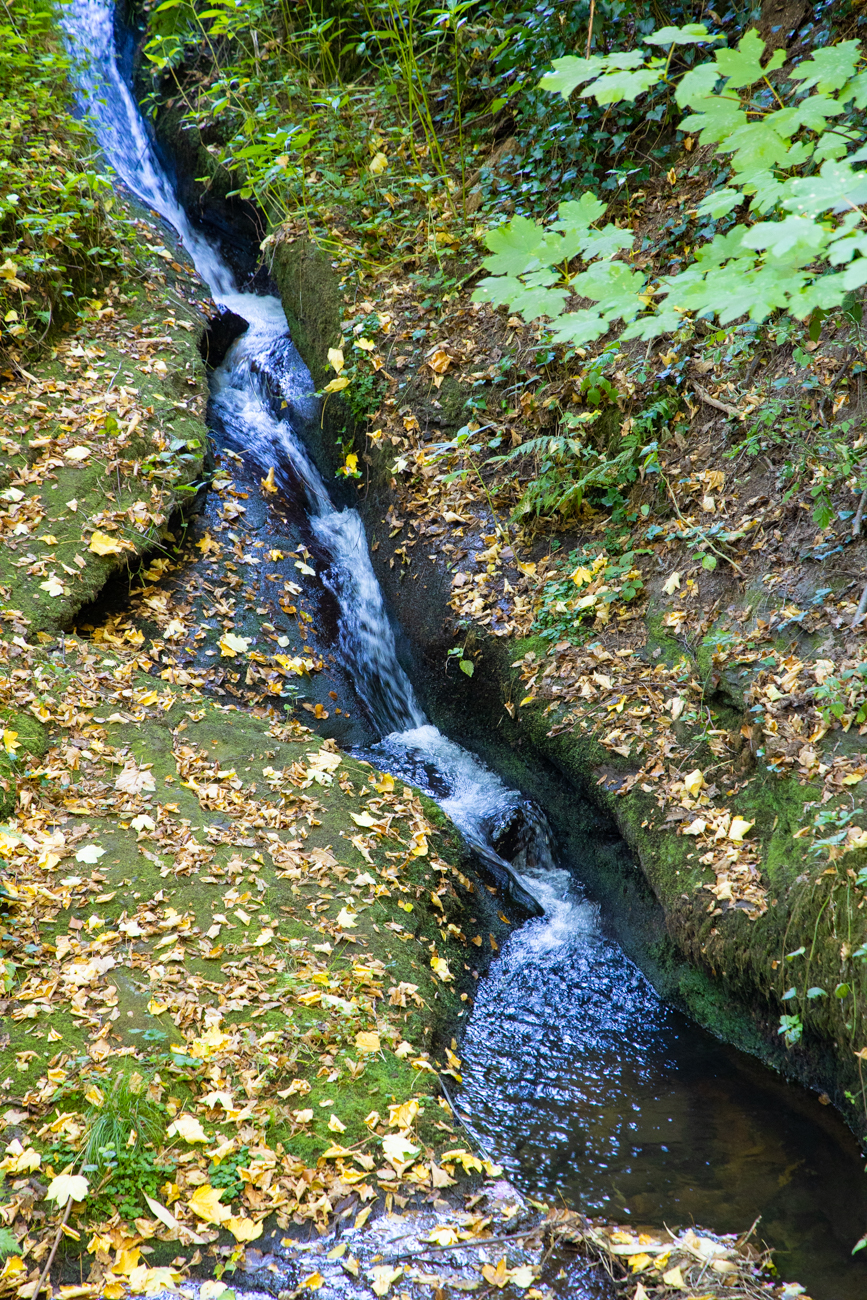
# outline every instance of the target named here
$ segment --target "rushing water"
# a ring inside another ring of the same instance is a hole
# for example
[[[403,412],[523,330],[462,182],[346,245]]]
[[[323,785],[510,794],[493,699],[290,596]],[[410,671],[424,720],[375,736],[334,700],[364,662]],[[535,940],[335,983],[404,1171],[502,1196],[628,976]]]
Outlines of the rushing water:
[[[80,67],[81,94],[108,163],[136,195],[174,227],[215,299],[250,323],[212,376],[211,416],[219,433],[263,466],[276,465],[281,486],[303,507],[313,539],[328,560],[322,579],[337,601],[339,651],[381,741],[374,751],[380,765],[407,777],[432,794],[491,869],[536,916],[513,935],[481,985],[463,1045],[465,1083],[459,1103],[464,1119],[525,1191],[635,1223],[698,1223],[719,1231],[741,1230],[762,1214],[761,1234],[780,1251],[781,1272],[807,1282],[817,1300],[862,1300],[867,1291],[867,1266],[848,1254],[867,1223],[867,1192],[854,1142],[836,1116],[736,1051],[723,1046],[663,1004],[638,969],[605,933],[596,909],[579,891],[580,864],[558,863],[544,815],[471,754],[441,734],[427,719],[396,656],[394,639],[357,511],[336,509],[302,439],[319,412],[309,376],[290,338],[278,299],[241,292],[219,251],[182,212],[117,63],[112,9],[106,0],[69,0],[63,22]]]

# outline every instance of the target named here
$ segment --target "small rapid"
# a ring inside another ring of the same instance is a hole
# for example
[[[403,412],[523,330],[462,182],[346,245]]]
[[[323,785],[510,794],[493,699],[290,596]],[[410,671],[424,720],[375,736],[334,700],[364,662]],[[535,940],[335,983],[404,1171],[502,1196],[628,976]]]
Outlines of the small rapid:
[[[321,417],[311,378],[290,338],[279,300],[241,290],[219,250],[191,223],[177,199],[118,64],[112,8],[108,0],[67,0],[61,17],[77,67],[81,97],[109,166],[137,197],[173,226],[217,304],[248,322],[211,377],[210,419],[216,435],[266,470],[303,510],[321,563],[318,576],[338,603],[338,650],[380,740],[365,753],[378,766],[411,781],[435,798],[498,882],[532,917],[512,935],[480,984],[462,1044],[464,1083],[457,1102],[463,1118],[525,1192],[634,1223],[700,1223],[719,1231],[743,1230],[760,1213],[764,1236],[782,1250],[781,1269],[808,1282],[818,1300],[854,1300],[867,1292],[865,1267],[848,1253],[863,1230],[867,1205],[855,1144],[835,1116],[731,1048],[722,1045],[662,1003],[647,980],[607,933],[598,910],[576,883],[581,865],[561,862],[544,812],[430,723],[402,666],[358,511],[336,508],[304,442]]]

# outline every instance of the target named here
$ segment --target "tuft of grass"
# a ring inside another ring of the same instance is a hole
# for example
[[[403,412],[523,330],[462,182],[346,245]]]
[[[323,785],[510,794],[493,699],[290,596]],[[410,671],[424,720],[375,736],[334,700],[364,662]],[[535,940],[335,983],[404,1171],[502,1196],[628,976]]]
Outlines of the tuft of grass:
[[[146,1082],[140,1074],[136,1072],[117,1080],[100,1105],[91,1107],[88,1137],[82,1153],[84,1170],[100,1173],[110,1173],[130,1150],[140,1149],[148,1144],[156,1145],[162,1136],[164,1124],[161,1108],[146,1094]]]

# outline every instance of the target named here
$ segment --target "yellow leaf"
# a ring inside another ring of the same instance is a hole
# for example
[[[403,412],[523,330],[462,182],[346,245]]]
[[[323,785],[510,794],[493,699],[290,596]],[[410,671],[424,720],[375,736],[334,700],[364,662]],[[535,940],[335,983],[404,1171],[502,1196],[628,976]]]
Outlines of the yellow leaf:
[[[519,1289],[523,1290],[531,1286],[534,1280],[534,1269],[529,1265],[524,1265],[517,1268],[510,1270],[510,1279],[511,1284]]]
[[[121,1300],[127,1293],[127,1288],[120,1281],[114,1281],[107,1284],[103,1284],[100,1289],[100,1295],[107,1300]]]
[[[374,788],[378,793],[383,794],[389,793],[393,791],[395,787],[394,778],[389,774],[382,774],[379,781],[374,784]]]
[[[495,1267],[489,1264],[484,1265],[482,1269],[483,1276],[488,1283],[501,1289],[506,1286],[509,1280],[509,1271],[505,1258],[502,1258]]]
[[[310,1275],[302,1281],[301,1286],[311,1290],[317,1290],[323,1285],[324,1279],[320,1272],[317,1271]]]
[[[364,1031],[356,1034],[355,1041],[356,1051],[360,1054],[370,1054],[378,1052],[381,1046],[380,1037],[378,1033],[371,1031]]]
[[[332,1113],[327,1126],[330,1132],[341,1133],[346,1132],[346,1126],[336,1115]]]
[[[349,386],[350,380],[345,376],[341,375],[328,383],[322,391],[327,394],[342,391]]]
[[[642,1270],[648,1266],[652,1261],[652,1257],[645,1253],[638,1253],[627,1258],[627,1263],[633,1272],[637,1272]]]
[[[388,169],[388,159],[385,153],[379,151],[373,157],[369,165],[369,170],[373,175],[377,175],[381,174]]]
[[[367,1275],[370,1280],[374,1294],[380,1297],[386,1296],[391,1286],[404,1272],[403,1266],[392,1267],[386,1264],[376,1266],[367,1271]]]
[[[354,1222],[354,1229],[361,1229],[367,1221],[372,1211],[373,1207],[372,1205],[367,1205],[358,1214]]]
[[[415,1145],[406,1138],[398,1134],[387,1134],[382,1140],[382,1146],[385,1157],[392,1163],[403,1164],[419,1153],[419,1147]]]
[[[52,574],[47,580],[38,584],[40,589],[45,591],[50,597],[56,597],[65,594],[65,588],[63,583],[57,576]]]
[[[733,817],[729,828],[728,835],[729,840],[736,843],[742,842],[745,836],[755,823],[744,819],[738,816]]]
[[[10,756],[14,754],[17,749],[20,748],[20,742],[16,739],[19,733],[13,730],[7,729],[3,731],[2,740],[3,747]]]
[[[269,468],[266,478],[260,480],[260,484],[263,490],[271,494],[277,493],[278,489],[275,483],[274,470],[273,466]]]
[[[250,638],[241,637],[229,632],[223,635],[218,643],[222,657],[235,657],[237,654],[246,652],[250,643]]]
[[[675,1267],[663,1274],[663,1280],[667,1286],[677,1289],[685,1289],[685,1284],[680,1267]]]
[[[344,907],[340,911],[336,919],[336,924],[345,929],[355,928],[357,923],[357,914]]]
[[[224,1226],[229,1230],[238,1242],[248,1242],[259,1238],[263,1232],[263,1225],[245,1216],[231,1216],[224,1221]]]
[[[354,341],[354,346],[366,352],[371,352],[375,350],[376,344],[371,340],[364,337],[359,337]]]
[[[107,534],[97,530],[92,535],[90,539],[88,549],[92,552],[98,555],[105,556],[115,554],[122,554],[124,549],[119,542]]]
[[[430,961],[431,968],[439,980],[445,983],[453,980],[454,977],[450,970],[446,960],[437,956],[433,956]]]
[[[663,590],[665,594],[672,595],[674,591],[680,588],[680,572],[673,572],[663,585]]]
[[[343,370],[345,362],[343,350],[339,348],[328,348],[327,358],[329,363],[338,375]]]
[[[82,1175],[61,1174],[55,1177],[50,1184],[45,1198],[54,1201],[61,1209],[71,1200],[77,1202],[83,1201],[87,1195],[89,1188],[88,1179]]]
[[[226,1222],[232,1216],[230,1208],[221,1204],[223,1189],[218,1189],[207,1184],[198,1187],[187,1202],[188,1208],[205,1222],[219,1224]]]
[[[360,814],[350,813],[351,819],[358,825],[362,827],[372,827],[377,825],[376,820],[366,811]]]
[[[64,451],[64,458],[74,462],[82,462],[88,458],[91,453],[91,448],[84,446],[75,446]]]
[[[189,1143],[208,1143],[208,1137],[197,1118],[188,1114],[182,1114],[168,1127],[167,1134],[170,1137],[177,1135]]]
[[[128,1276],[139,1264],[141,1257],[141,1250],[137,1247],[118,1250],[115,1262],[111,1267],[111,1271],[117,1274]]]
[[[697,797],[701,790],[705,785],[703,774],[698,768],[684,777],[683,783],[684,787],[688,794],[694,798]]]

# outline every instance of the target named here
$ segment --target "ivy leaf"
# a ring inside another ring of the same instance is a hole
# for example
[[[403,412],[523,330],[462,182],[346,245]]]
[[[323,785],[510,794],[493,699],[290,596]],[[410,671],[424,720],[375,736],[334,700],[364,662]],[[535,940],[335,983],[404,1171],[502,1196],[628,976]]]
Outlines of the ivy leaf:
[[[803,88],[808,89],[815,85],[820,93],[842,89],[853,75],[860,59],[860,43],[856,40],[852,40],[815,50],[809,59],[802,61],[791,74],[792,80],[803,82]]]
[[[637,97],[663,78],[663,68],[645,68],[634,71],[618,71],[604,76],[595,81],[580,93],[582,98],[594,97],[600,106],[624,101],[634,102]]]
[[[694,106],[694,102],[711,95],[720,77],[719,68],[715,62],[708,62],[689,70],[681,79],[675,93],[675,98],[679,107]]]
[[[485,241],[495,256],[484,259],[485,268],[495,273],[513,275],[519,275],[538,266],[536,251],[545,234],[542,227],[528,218],[519,215],[506,224],[487,233]]]
[[[581,58],[574,56],[567,56],[553,60],[554,71],[545,74],[538,84],[538,88],[562,95],[566,101],[576,88],[599,75],[604,66],[602,58],[595,56],[588,58]]]
[[[785,52],[781,49],[775,51],[763,69],[760,61],[765,49],[765,43],[754,29],[746,33],[739,43],[736,50],[725,49],[716,51],[716,62],[722,75],[728,79],[726,89],[731,90],[750,86],[783,65],[786,59]]]
[[[643,38],[643,43],[653,46],[675,45],[685,45],[719,40],[723,37],[719,34],[711,34],[703,24],[695,23],[689,23],[681,27],[667,26],[649,36]]]
[[[696,110],[679,124],[680,131],[699,133],[699,142],[703,144],[720,142],[730,135],[733,131],[747,123],[747,114],[738,106],[740,102],[715,95],[694,101],[691,106]]]

